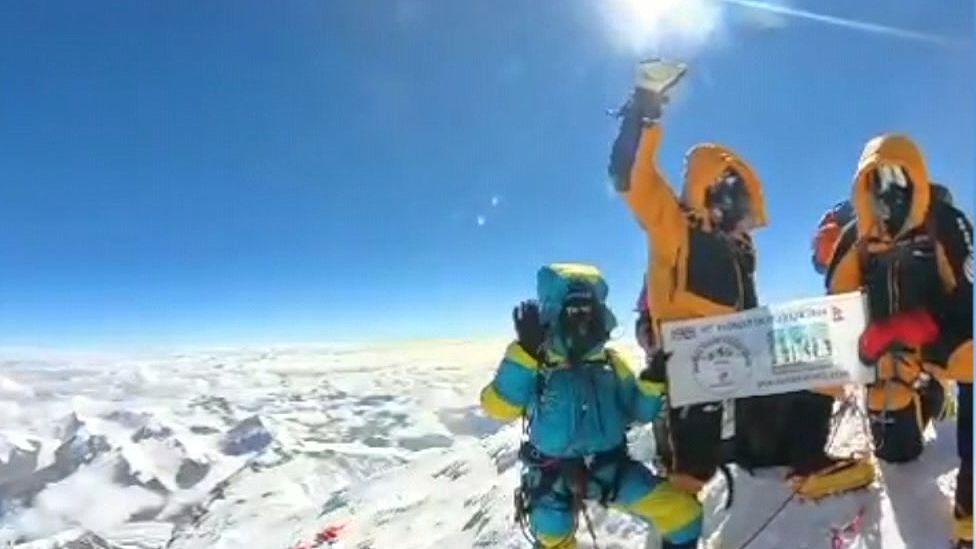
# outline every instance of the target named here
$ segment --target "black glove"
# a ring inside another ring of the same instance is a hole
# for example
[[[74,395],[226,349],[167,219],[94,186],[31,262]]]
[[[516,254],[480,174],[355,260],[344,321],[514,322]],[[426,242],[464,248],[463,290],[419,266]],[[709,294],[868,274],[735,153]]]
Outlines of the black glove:
[[[538,361],[541,356],[541,349],[545,339],[545,331],[540,318],[539,304],[534,300],[525,300],[513,309],[513,320],[518,342],[525,352]]]
[[[630,173],[644,126],[661,117],[661,97],[652,91],[641,89],[636,89],[628,102],[616,113],[621,119],[620,129],[613,146],[608,170],[615,188],[619,192],[627,192],[630,188]]]
[[[660,119],[662,115],[662,107],[666,100],[664,96],[649,90],[638,88],[634,91],[627,108],[632,109],[634,115],[646,124]]]
[[[651,352],[655,345],[650,316],[646,311],[641,311],[635,323],[635,333],[637,341],[640,347],[647,353]]]
[[[673,353],[658,350],[649,358],[647,366],[640,372],[639,379],[657,383],[666,383],[667,377],[667,364]]]

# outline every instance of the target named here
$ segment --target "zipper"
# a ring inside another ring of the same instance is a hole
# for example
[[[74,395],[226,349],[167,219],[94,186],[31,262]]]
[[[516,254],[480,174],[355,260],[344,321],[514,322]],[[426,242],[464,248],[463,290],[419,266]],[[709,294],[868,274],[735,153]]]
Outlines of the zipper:
[[[738,290],[735,309],[739,311],[743,310],[744,304],[744,285],[742,277],[741,267],[738,260],[738,256],[734,251],[732,254],[732,260],[736,274],[736,279]]]
[[[894,315],[899,309],[899,304],[896,302],[898,298],[896,285],[896,274],[900,266],[900,262],[896,257],[892,262],[888,275],[889,312],[889,315]]]

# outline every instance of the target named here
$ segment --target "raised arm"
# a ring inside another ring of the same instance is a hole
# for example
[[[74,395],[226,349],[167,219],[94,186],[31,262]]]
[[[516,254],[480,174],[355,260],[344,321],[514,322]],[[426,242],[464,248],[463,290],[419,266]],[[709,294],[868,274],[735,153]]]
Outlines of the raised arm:
[[[653,92],[638,89],[622,111],[622,119],[619,133],[614,143],[609,166],[609,172],[617,191],[624,195],[636,219],[659,250],[675,242],[676,228],[685,226],[685,218],[675,194],[657,165],[657,155],[664,132],[657,120],[661,115],[660,100]]]

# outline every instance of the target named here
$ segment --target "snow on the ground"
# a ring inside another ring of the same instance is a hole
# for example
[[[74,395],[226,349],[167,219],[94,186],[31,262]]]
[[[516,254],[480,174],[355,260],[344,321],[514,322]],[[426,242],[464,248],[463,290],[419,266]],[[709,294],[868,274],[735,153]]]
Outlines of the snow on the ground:
[[[477,404],[478,390],[490,379],[504,346],[504,341],[427,341],[384,345],[337,345],[226,349],[124,356],[88,355],[0,349],[0,543],[30,548],[187,549],[221,548],[284,549],[313,546],[316,536],[331,529],[334,539],[317,545],[334,549],[529,547],[512,520],[512,492],[518,481],[518,425],[502,426],[482,416]],[[881,479],[866,490],[814,503],[791,501],[749,548],[829,548],[830,528],[844,525],[864,510],[864,532],[850,548],[946,547],[950,525],[950,501],[956,467],[954,425],[946,422],[931,431],[923,459],[913,464],[880,466]],[[782,469],[762,470],[751,476],[735,468],[735,502],[731,512],[724,510],[726,483],[719,477],[705,489],[707,546],[738,549],[790,495]],[[593,504],[590,509],[600,548],[657,547],[643,523]],[[846,451],[866,448],[862,423],[851,414],[841,425],[834,448]],[[632,431],[632,454],[647,461],[652,451],[647,428]],[[583,548],[592,546],[582,526],[578,537]]]

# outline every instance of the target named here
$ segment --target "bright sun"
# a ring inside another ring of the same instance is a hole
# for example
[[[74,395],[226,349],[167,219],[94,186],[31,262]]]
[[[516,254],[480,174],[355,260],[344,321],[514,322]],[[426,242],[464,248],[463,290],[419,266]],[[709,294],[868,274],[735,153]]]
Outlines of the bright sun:
[[[602,0],[601,4],[615,42],[636,54],[658,54],[661,50],[686,53],[704,45],[718,26],[721,13],[721,4],[713,0]]]

